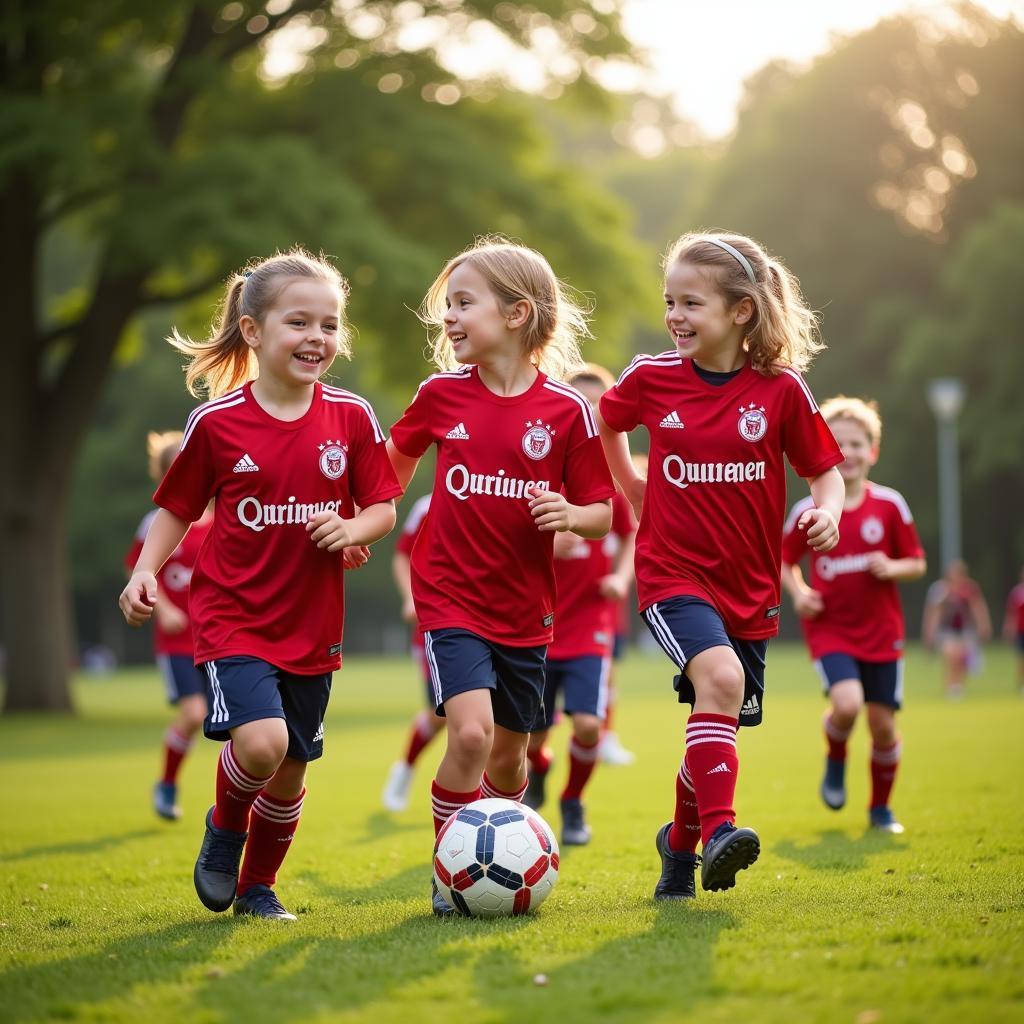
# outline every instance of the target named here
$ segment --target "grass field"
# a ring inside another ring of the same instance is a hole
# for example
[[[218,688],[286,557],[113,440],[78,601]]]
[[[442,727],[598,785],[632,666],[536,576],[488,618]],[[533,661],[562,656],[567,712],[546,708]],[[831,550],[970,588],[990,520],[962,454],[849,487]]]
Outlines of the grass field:
[[[701,893],[691,905],[655,906],[649,898],[659,870],[653,834],[670,815],[684,719],[669,686],[669,667],[661,657],[632,654],[620,671],[620,735],[640,757],[631,768],[599,768],[587,795],[594,842],[564,855],[559,885],[536,917],[499,921],[436,921],[428,912],[429,782],[440,749],[425,752],[409,812],[391,817],[378,807],[379,789],[421,693],[411,663],[353,659],[336,679],[323,760],[312,768],[302,824],[277,889],[300,920],[291,926],[209,914],[193,895],[191,872],[211,791],[217,745],[200,740],[182,778],[183,822],[171,826],[154,818],[148,804],[166,713],[155,671],[77,681],[78,719],[23,717],[0,720],[0,1021],[376,1022],[678,1021],[993,1022],[1024,1020],[1024,701],[1013,692],[1011,653],[995,649],[959,704],[941,698],[937,664],[914,652],[908,663],[908,708],[902,717],[905,757],[893,804],[908,833],[895,837],[866,832],[867,748],[862,722],[851,744],[850,804],[839,814],[825,810],[815,795],[823,754],[816,681],[801,648],[778,645],[770,651],[766,725],[741,734],[740,821],[760,830],[763,856],[728,894]],[[555,733],[557,786],[565,772],[564,725]],[[543,809],[557,830],[557,809]]]

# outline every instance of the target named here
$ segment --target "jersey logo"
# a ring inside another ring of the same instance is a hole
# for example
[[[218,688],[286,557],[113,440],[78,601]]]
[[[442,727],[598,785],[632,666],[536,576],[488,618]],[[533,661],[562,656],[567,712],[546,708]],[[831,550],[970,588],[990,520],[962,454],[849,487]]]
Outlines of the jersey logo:
[[[752,694],[743,705],[741,711],[741,716],[758,714],[760,710],[758,701],[756,695]]]
[[[526,425],[527,429],[522,440],[522,447],[525,454],[533,460],[540,460],[548,455],[552,447],[552,436],[555,432],[549,424],[544,424],[539,418],[536,422],[527,421]]]
[[[672,429],[684,429],[684,424],[681,420],[677,411],[674,410],[664,417],[660,423],[660,427]]]
[[[752,403],[748,406],[739,406],[740,418],[738,422],[738,430],[741,437],[750,442],[757,442],[765,436],[768,424],[763,406],[759,407]]]
[[[469,440],[470,436],[465,427],[464,423],[461,421],[445,435],[446,439],[452,439]]]
[[[320,451],[319,466],[324,476],[332,480],[336,480],[344,474],[347,464],[345,449],[340,440],[333,441],[328,439],[317,447]]]
[[[246,452],[238,461],[233,468],[233,473],[244,473],[259,472],[259,467]]]
[[[876,544],[880,542],[884,535],[884,526],[881,520],[874,516],[869,516],[863,522],[860,530],[862,539],[869,544]]]

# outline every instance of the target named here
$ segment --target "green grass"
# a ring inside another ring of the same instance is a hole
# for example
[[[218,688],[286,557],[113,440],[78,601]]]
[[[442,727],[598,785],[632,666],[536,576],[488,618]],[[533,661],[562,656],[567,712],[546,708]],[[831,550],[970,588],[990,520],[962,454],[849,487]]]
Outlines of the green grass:
[[[1013,693],[1011,652],[994,650],[961,704],[940,697],[937,665],[914,651],[908,665],[908,709],[902,717],[905,757],[893,804],[909,831],[900,838],[866,832],[866,738],[862,722],[851,745],[850,804],[839,814],[826,811],[815,796],[823,753],[816,680],[801,649],[778,644],[770,653],[766,724],[741,734],[740,820],[762,834],[763,856],[728,894],[701,893],[692,906],[655,906],[649,898],[659,868],[652,837],[670,813],[685,718],[669,688],[670,668],[661,657],[633,655],[620,670],[620,735],[641,756],[632,768],[598,768],[588,795],[594,843],[565,853],[559,885],[537,916],[515,920],[438,922],[428,910],[429,781],[441,749],[426,751],[407,813],[393,817],[380,812],[377,794],[421,693],[411,663],[352,659],[335,681],[324,759],[312,767],[303,822],[277,888],[300,921],[292,927],[212,915],[198,905],[190,875],[211,793],[217,745],[200,740],[182,776],[183,822],[168,826],[153,817],[148,804],[166,713],[155,671],[77,681],[78,719],[0,718],[0,1020],[252,1022],[613,1020],[618,1021],[1024,1021],[1024,792],[1024,701]],[[555,733],[557,786],[565,769],[564,725]]]

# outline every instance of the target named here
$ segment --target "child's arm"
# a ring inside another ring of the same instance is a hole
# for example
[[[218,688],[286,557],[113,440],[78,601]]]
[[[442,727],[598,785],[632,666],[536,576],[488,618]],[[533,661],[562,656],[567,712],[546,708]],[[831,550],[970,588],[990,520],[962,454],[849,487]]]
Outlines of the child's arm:
[[[386,442],[387,453],[393,469],[404,492],[413,476],[420,460],[406,455],[399,451],[390,438]]]
[[[833,549],[838,542],[839,536],[838,522],[841,517],[845,495],[845,484],[837,468],[833,467],[808,481],[810,491],[815,507],[807,509],[800,517],[796,525],[798,530],[806,530],[806,539],[808,546],[817,551],[824,552]]]
[[[794,610],[799,618],[814,618],[824,610],[824,601],[820,592],[811,588],[806,582],[800,566],[783,561],[781,568],[781,581],[783,589],[790,597],[793,603]]]
[[[392,559],[392,574],[397,588],[402,599],[402,608],[401,613],[403,621],[410,622],[415,621],[416,616],[411,584],[411,560],[404,552],[396,551]]]
[[[351,546],[370,545],[387,535],[394,527],[397,516],[394,500],[388,500],[369,505],[361,510],[351,519],[343,519],[337,512],[325,511],[310,518],[306,524],[306,530],[319,548],[335,552]]]
[[[615,600],[625,599],[634,578],[635,530],[623,540],[610,574],[602,578],[599,582],[599,588],[603,597]]]
[[[609,426],[598,409],[595,413],[606,458],[610,471],[627,499],[632,505],[635,515],[639,520],[646,484],[645,478],[639,474],[631,458],[627,436]]]
[[[585,539],[600,539],[608,533],[611,523],[611,500],[584,505],[574,505],[568,502],[563,494],[535,489],[529,505],[539,531],[570,531]]]
[[[154,517],[131,577],[119,598],[119,606],[129,625],[141,626],[151,618],[157,598],[157,587],[156,574],[184,537],[191,524],[165,509],[161,508]]]
[[[872,576],[880,580],[889,580],[898,582],[911,581],[920,578],[925,574],[927,567],[925,558],[911,558],[891,559],[882,552],[877,551],[869,554],[868,559],[868,569]]]
[[[987,642],[992,637],[992,623],[987,604],[979,588],[970,598],[970,606],[978,631],[978,637],[983,642]]]

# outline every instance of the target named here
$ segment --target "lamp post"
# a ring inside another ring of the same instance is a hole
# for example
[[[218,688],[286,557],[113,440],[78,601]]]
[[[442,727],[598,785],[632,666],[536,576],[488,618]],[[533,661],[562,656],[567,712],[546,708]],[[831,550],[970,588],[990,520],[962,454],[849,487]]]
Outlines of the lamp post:
[[[940,549],[942,572],[952,561],[961,558],[960,490],[959,477],[957,419],[963,404],[965,393],[963,382],[956,378],[937,378],[929,382],[927,394],[929,403],[937,422],[940,531]]]

